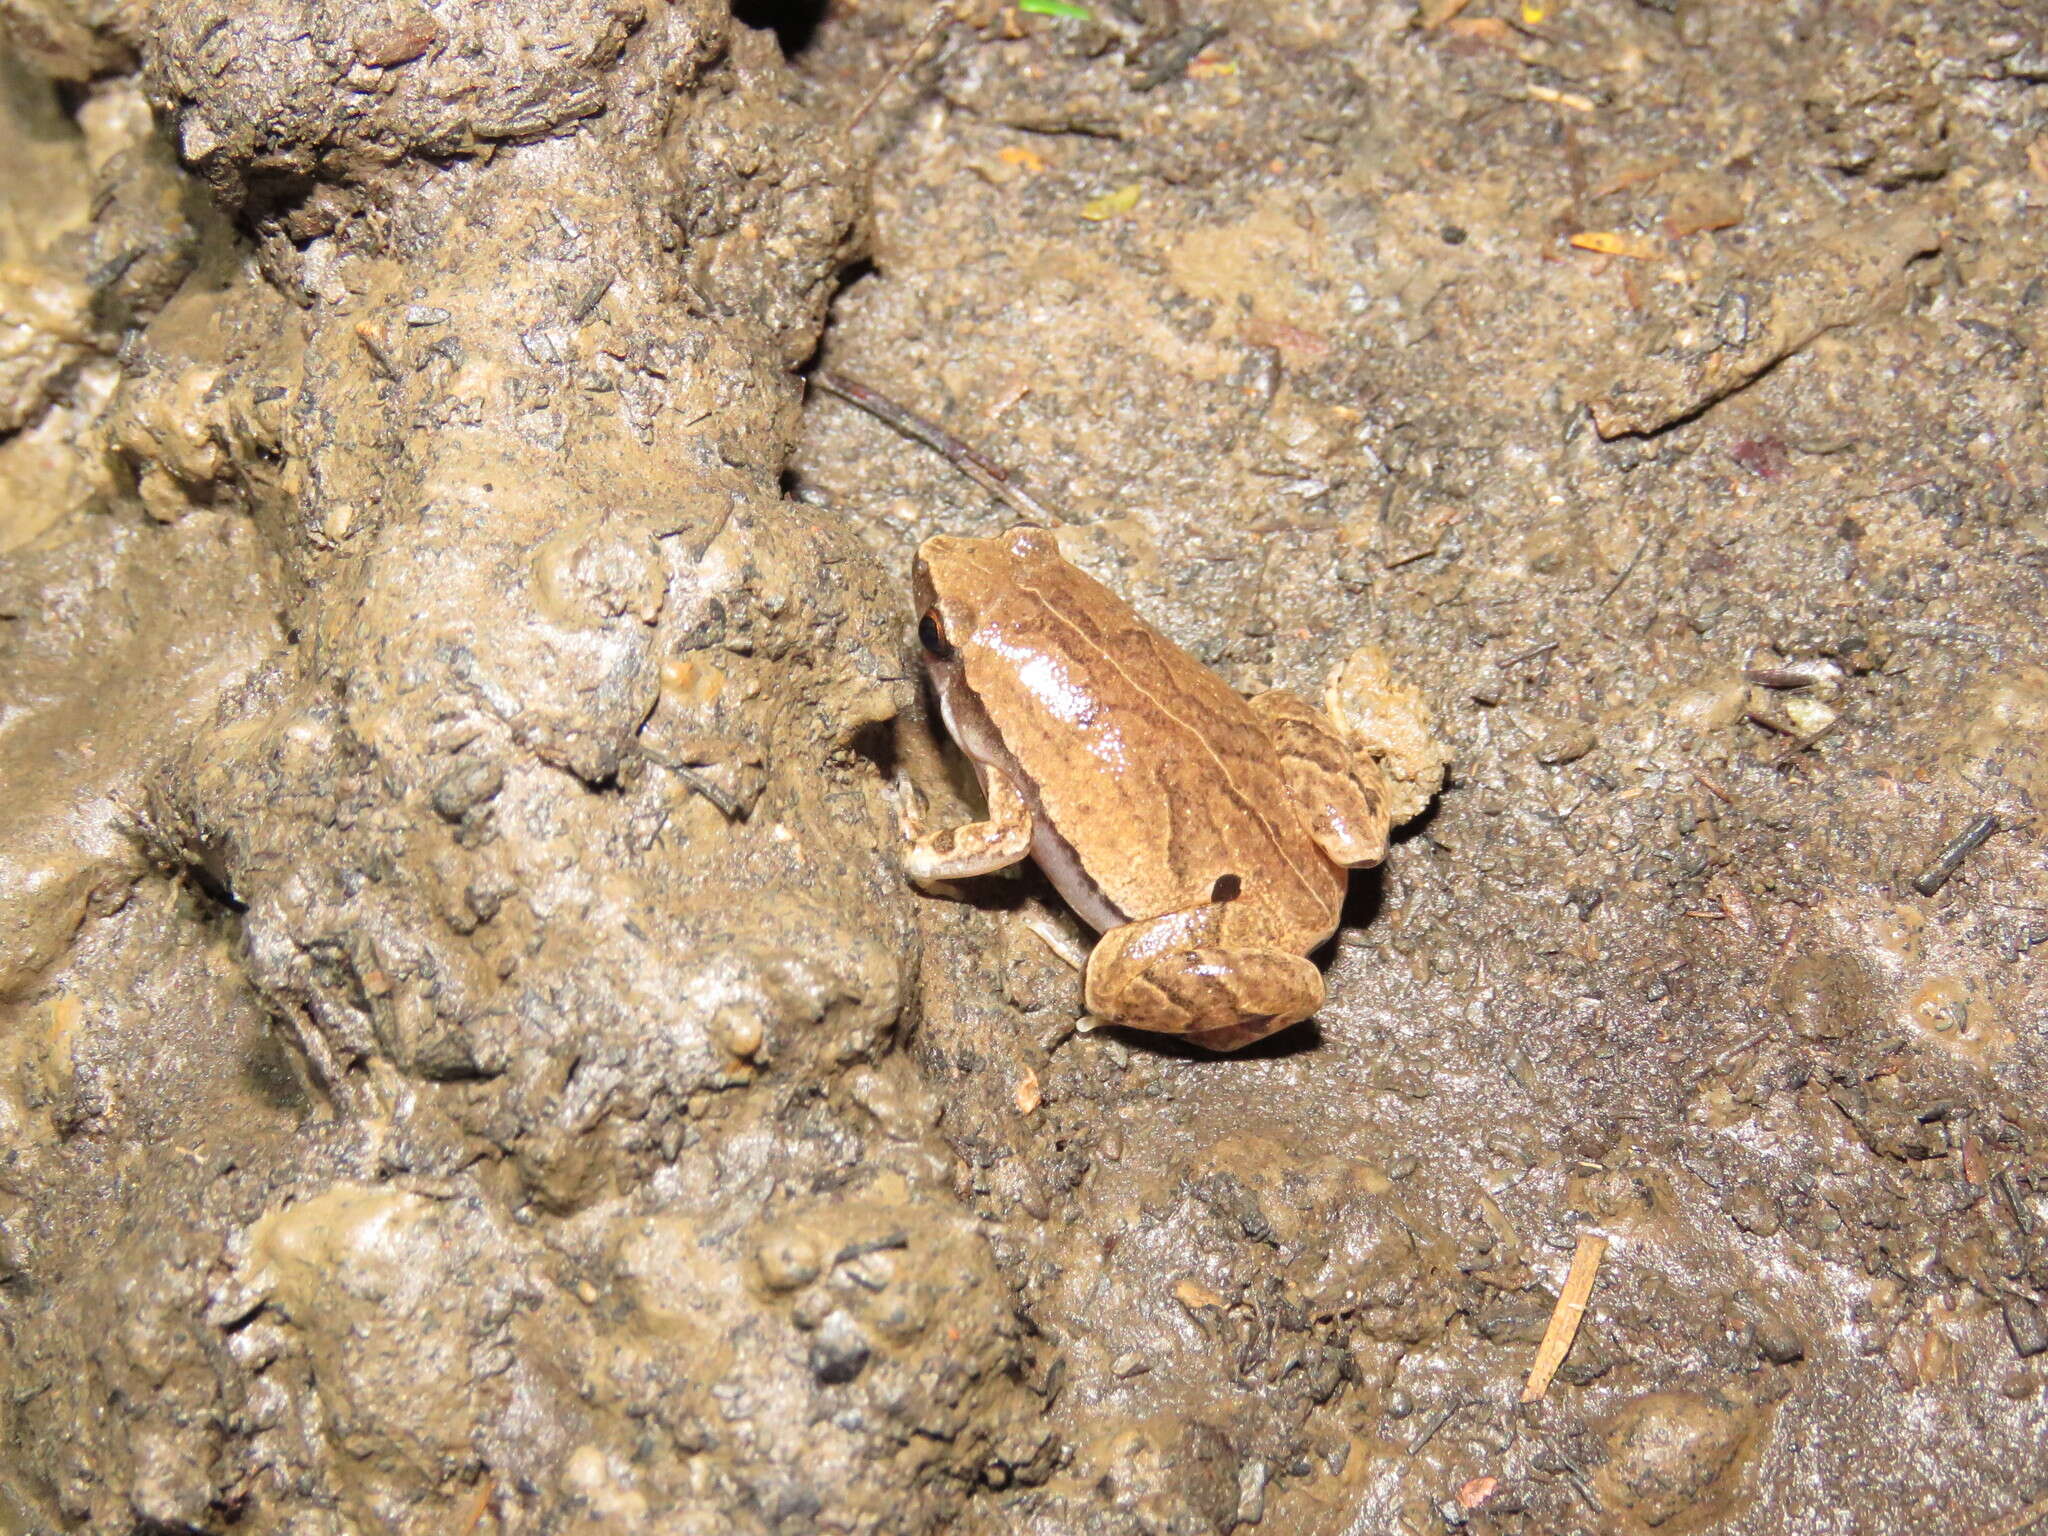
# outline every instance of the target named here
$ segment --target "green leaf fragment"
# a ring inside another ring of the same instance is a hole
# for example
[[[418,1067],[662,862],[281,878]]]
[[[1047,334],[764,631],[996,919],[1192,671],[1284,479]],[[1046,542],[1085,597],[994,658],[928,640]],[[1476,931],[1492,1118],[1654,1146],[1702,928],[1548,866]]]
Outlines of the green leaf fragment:
[[[1087,7],[1064,0],[1017,0],[1017,9],[1021,12],[1081,21],[1091,21],[1095,18]]]
[[[1140,200],[1143,188],[1138,184],[1131,184],[1092,199],[1084,204],[1080,212],[1082,218],[1090,221],[1101,222],[1130,212]]]

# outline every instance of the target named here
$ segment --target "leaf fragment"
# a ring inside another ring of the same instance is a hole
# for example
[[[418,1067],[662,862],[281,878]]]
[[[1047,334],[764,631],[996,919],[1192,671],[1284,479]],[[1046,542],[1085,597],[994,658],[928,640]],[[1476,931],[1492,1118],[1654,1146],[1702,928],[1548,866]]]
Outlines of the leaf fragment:
[[[1133,183],[1096,197],[1084,204],[1080,211],[1081,217],[1092,222],[1103,222],[1128,213],[1136,207],[1142,195],[1142,185]]]
[[[1655,243],[1642,237],[1616,231],[1583,231],[1571,235],[1569,242],[1573,247],[1607,255],[1622,256],[1640,260],[1654,260],[1662,253]]]

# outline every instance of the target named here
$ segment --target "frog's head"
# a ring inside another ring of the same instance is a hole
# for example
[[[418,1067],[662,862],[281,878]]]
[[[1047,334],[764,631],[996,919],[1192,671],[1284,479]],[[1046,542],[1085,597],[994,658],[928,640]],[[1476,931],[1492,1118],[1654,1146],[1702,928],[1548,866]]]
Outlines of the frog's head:
[[[937,536],[924,540],[916,553],[913,570],[913,589],[918,615],[918,639],[933,675],[957,662],[958,647],[974,634],[984,616],[1018,591],[1020,579],[1035,565],[1062,558],[1051,530],[1026,525],[992,538]]]

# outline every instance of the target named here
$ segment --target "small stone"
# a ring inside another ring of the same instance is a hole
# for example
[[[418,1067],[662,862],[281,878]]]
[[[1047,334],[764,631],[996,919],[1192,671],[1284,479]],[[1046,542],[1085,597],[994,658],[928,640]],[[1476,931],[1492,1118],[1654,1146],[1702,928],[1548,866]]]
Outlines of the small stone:
[[[1130,1379],[1150,1371],[1151,1365],[1149,1361],[1141,1352],[1130,1351],[1116,1357],[1111,1366],[1112,1374],[1120,1379]]]
[[[741,1005],[721,1009],[707,1024],[707,1034],[725,1053],[739,1061],[751,1060],[760,1050],[765,1040],[765,1026],[757,1007]]]
[[[432,802],[437,813],[450,822],[460,821],[467,813],[496,796],[503,787],[503,771],[498,763],[481,760],[467,760],[458,763],[436,785],[432,794]]]
[[[814,1375],[821,1383],[833,1385],[850,1383],[860,1375],[870,1357],[870,1345],[856,1322],[843,1311],[835,1311],[827,1316],[817,1331],[809,1353],[809,1365]]]
[[[1754,1329],[1754,1337],[1759,1352],[1764,1359],[1775,1364],[1791,1364],[1803,1358],[1804,1346],[1797,1332],[1782,1318],[1764,1317],[1757,1322]]]
[[[1537,740],[1534,755],[1537,762],[1547,766],[1560,766],[1576,761],[1589,753],[1597,743],[1597,737],[1591,727],[1577,722],[1564,721],[1552,723]]]
[[[188,162],[196,164],[208,158],[222,143],[222,137],[196,109],[187,109],[179,120],[180,155]]]
[[[2022,1297],[2008,1297],[2002,1307],[2002,1315],[2009,1338],[2016,1352],[2023,1360],[2048,1351],[2048,1322],[2034,1302]]]
[[[779,1232],[764,1239],[756,1250],[756,1262],[765,1285],[776,1291],[795,1290],[814,1281],[821,1271],[821,1257],[814,1241],[806,1234],[795,1232]]]
[[[1731,1220],[1744,1231],[1763,1238],[1774,1236],[1783,1227],[1783,1210],[1778,1200],[1759,1183],[1747,1180],[1735,1186],[1724,1200],[1724,1209]]]
[[[1838,717],[1837,712],[1818,699],[1803,695],[1794,695],[1784,700],[1782,706],[1786,715],[1799,729],[1802,735],[1812,736],[1832,726]]]
[[[1262,1522],[1265,1511],[1265,1492],[1268,1474],[1264,1460],[1252,1459],[1241,1465],[1238,1475],[1239,1496],[1236,1517],[1238,1524],[1246,1526],[1255,1526]]]
[[[429,327],[444,324],[452,317],[447,309],[434,306],[420,305],[410,305],[404,312],[405,323],[412,327]]]

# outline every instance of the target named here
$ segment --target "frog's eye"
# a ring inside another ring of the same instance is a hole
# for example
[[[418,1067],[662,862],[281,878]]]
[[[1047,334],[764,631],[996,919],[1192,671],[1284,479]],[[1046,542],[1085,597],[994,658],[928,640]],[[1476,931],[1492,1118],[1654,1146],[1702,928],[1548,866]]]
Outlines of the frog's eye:
[[[937,609],[927,610],[919,621],[918,632],[920,643],[928,654],[937,660],[951,660],[955,653],[954,648],[947,638]]]

